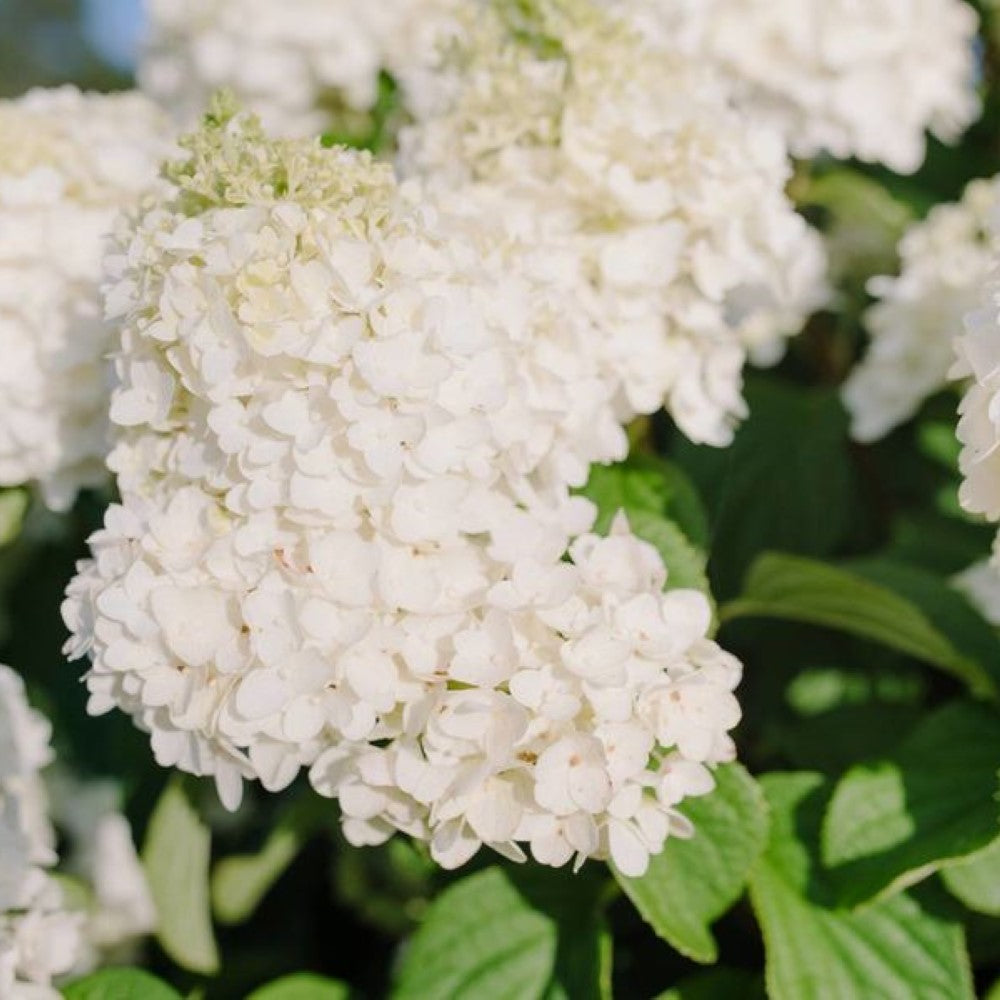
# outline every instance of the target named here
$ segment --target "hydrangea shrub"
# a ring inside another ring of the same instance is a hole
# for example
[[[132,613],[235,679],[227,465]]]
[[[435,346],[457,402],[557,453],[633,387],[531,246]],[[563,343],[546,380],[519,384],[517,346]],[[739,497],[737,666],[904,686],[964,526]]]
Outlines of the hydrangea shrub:
[[[620,998],[996,998],[1000,983],[1000,573],[1000,252],[998,12],[966,0],[383,0],[149,2],[133,89],[114,94],[38,88],[0,100],[0,663],[0,822],[0,1000],[232,1000]]]

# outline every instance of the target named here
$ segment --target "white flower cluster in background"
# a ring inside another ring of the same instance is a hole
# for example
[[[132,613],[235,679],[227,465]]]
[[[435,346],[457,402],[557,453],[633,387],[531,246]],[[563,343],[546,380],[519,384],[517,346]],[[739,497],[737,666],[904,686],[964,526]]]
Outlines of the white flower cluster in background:
[[[33,91],[19,99],[0,101],[0,385],[0,486],[38,482],[48,505],[59,511],[70,506],[79,488],[104,481],[110,371],[106,361],[111,342],[110,329],[103,319],[100,286],[104,242],[120,210],[132,207],[155,180],[159,160],[165,152],[165,121],[153,105],[140,95],[85,95],[70,87],[48,91]]]
[[[130,823],[123,813],[121,789],[113,781],[81,778],[57,764],[45,774],[52,822],[58,827],[63,845],[59,871],[73,878],[87,889],[84,916],[83,954],[77,966],[89,968],[111,963],[118,964],[134,961],[144,938],[156,929],[157,917],[152,895],[136,850]]]
[[[953,378],[964,378],[970,380],[960,406],[957,436],[962,445],[959,464],[963,479],[958,498],[966,510],[994,522],[1000,521],[1000,273],[995,268],[987,281],[982,284],[978,308],[966,316],[964,333],[954,341],[958,360],[951,372]],[[995,571],[1000,570],[1000,538],[991,561]]]
[[[1000,628],[1000,573],[990,561],[983,561],[974,564],[951,579],[951,586],[962,593],[987,622]]]
[[[56,836],[50,819],[47,795],[41,772],[52,760],[49,723],[28,705],[22,679],[8,667],[0,666],[0,995],[7,1000],[58,1000],[60,995],[52,986],[53,981],[71,972],[80,973],[96,966],[108,952],[119,953],[152,929],[154,916],[145,881],[137,860],[128,824],[109,801],[103,804],[99,823],[80,831],[87,839],[86,860],[77,871],[96,900],[88,909],[70,905],[59,882],[49,872],[58,859],[55,852]],[[79,785],[65,808],[78,810],[89,794],[88,786]]]
[[[737,85],[740,103],[760,122],[774,124],[787,139],[795,156],[812,157],[825,151],[840,159],[855,158],[884,164],[901,173],[913,173],[926,157],[926,131],[945,141],[955,140],[979,113],[975,41],[979,18],[966,0],[609,0],[611,4],[624,3],[645,32],[682,45],[723,69]]]
[[[576,313],[604,381],[617,395],[619,420],[659,410],[663,403],[690,439],[724,446],[731,440],[735,422],[746,414],[741,373],[748,354],[772,362],[826,295],[823,246],[783,194],[790,167],[780,136],[732,107],[729,85],[701,58],[650,44],[617,16],[581,0],[542,0],[533,4],[469,4],[458,40],[443,49],[434,92],[423,94],[417,123],[400,134],[400,170],[462,200],[465,214],[479,215],[479,229],[497,234],[527,273],[540,261],[550,260],[545,277],[549,297],[562,296],[561,316]]]
[[[449,9],[464,0],[284,0],[147,0],[148,35],[138,73],[141,88],[171,111],[183,125],[193,124],[204,113],[215,90],[228,89],[275,134],[289,136],[318,135],[345,118],[371,110],[378,102],[381,71],[389,72],[403,83],[419,80],[422,68],[430,61],[437,40],[446,33]]]
[[[124,710],[149,734],[159,763],[215,777],[222,801],[234,808],[246,778],[280,790],[306,766],[318,791],[339,798],[347,836],[356,844],[381,842],[397,829],[427,841],[441,865],[460,866],[483,844],[516,858],[525,843],[544,864],[611,856],[624,871],[638,874],[668,835],[691,832],[676,808],[683,798],[712,790],[709,765],[732,759],[740,665],[708,638],[712,615],[706,597],[694,591],[663,592],[666,573],[659,555],[619,521],[607,540],[586,534],[594,509],[568,491],[585,476],[588,456],[564,424],[575,401],[561,372],[560,344],[531,336],[542,302],[522,273],[503,274],[492,241],[471,224],[364,154],[303,141],[272,141],[218,107],[212,121],[186,143],[192,156],[171,170],[176,194],[148,210],[111,265],[110,309],[124,324],[111,415],[121,434],[111,459],[121,490],[63,606],[73,656],[90,655],[90,711]]]
[[[993,223],[1000,205],[1000,179],[972,181],[958,203],[935,206],[925,220],[913,226],[900,243],[901,270],[899,276],[872,278],[868,289],[880,300],[867,310],[863,321],[873,338],[867,354],[845,383],[842,396],[852,418],[851,435],[862,443],[877,440],[916,414],[923,401],[947,385],[954,360],[953,340],[961,333],[964,316],[977,305],[981,292],[1000,247]]]

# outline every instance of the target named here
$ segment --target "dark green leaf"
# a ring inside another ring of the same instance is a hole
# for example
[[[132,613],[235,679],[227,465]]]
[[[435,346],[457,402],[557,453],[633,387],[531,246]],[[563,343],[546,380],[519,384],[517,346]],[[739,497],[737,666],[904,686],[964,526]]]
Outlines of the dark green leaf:
[[[698,448],[681,442],[675,456],[709,503],[713,526],[709,574],[716,596],[728,597],[737,592],[749,565],[763,551],[773,549],[813,556],[829,555],[838,549],[862,520],[847,434],[847,419],[835,392],[800,388],[768,378],[749,378],[746,394],[751,414],[729,449]]]
[[[180,1000],[180,995],[174,989],[153,976],[139,969],[127,968],[112,968],[97,972],[64,988],[63,993],[65,1000]]]
[[[995,525],[955,519],[932,510],[906,511],[895,518],[892,528],[893,537],[888,553],[892,558],[946,577],[959,573],[983,558],[984,553],[988,552],[996,533]]]
[[[429,908],[424,922],[406,949],[392,997],[396,1000],[507,1000],[515,997],[575,1000],[600,1000],[607,995],[609,947],[598,916],[599,887],[602,883],[595,874],[545,871],[529,869],[509,873],[497,867],[464,878],[441,894]]]
[[[957,702],[936,712],[915,729],[890,757],[874,763],[858,765],[846,773],[835,789],[823,827],[823,858],[834,876],[840,901],[852,906],[889,894],[922,879],[947,862],[979,851],[1000,835],[1000,806],[995,798],[1000,790],[1000,716],[983,706]]]
[[[934,573],[919,569],[896,560],[882,559],[854,560],[847,565],[848,569],[910,601],[924,616],[968,661],[978,663],[990,679],[990,684],[983,683],[979,693],[987,694],[1000,689],[1000,636],[970,604],[967,598]]]
[[[765,938],[767,987],[770,1000],[822,1000],[877,997],[881,1000],[972,1000],[974,995],[962,928],[930,904],[903,893],[854,913],[829,908],[831,895],[817,861],[819,828],[829,791],[820,775],[805,773],[767,775],[760,780],[771,809],[772,821],[768,846],[751,875],[750,896]]]
[[[722,621],[743,617],[759,617],[801,622],[837,629],[884,645],[934,665],[965,682],[974,693],[997,697],[996,664],[985,664],[963,652],[929,620],[917,605],[887,588],[871,582],[860,575],[826,564],[795,556],[769,553],[760,557],[749,572],[742,597],[721,608]]]
[[[281,978],[254,991],[246,1000],[347,1000],[350,991],[346,984],[309,973],[298,973]]]
[[[655,1000],[733,1000],[738,997],[742,1000],[766,1000],[762,981],[760,977],[743,970],[724,968],[716,968],[697,973],[684,979],[674,987],[659,995]]]
[[[711,963],[718,959],[718,951],[710,925],[731,907],[743,893],[749,872],[766,841],[768,821],[766,805],[758,786],[740,765],[730,765],[717,771],[718,788],[710,795],[685,802],[683,809],[697,829],[692,840],[668,839],[662,854],[651,859],[649,871],[642,878],[629,878],[615,873],[620,885],[655,932],[684,955],[698,962]]]
[[[215,867],[211,882],[211,892],[214,911],[219,921],[225,924],[238,924],[249,918],[255,911],[263,898],[295,858],[305,843],[322,824],[329,805],[313,795],[292,804],[278,820],[260,851],[255,854],[239,855],[223,859]]]

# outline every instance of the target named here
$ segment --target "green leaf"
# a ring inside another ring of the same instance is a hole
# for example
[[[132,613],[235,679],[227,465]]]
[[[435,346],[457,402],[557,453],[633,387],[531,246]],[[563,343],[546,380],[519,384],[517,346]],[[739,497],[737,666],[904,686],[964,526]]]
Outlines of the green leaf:
[[[261,901],[289,866],[315,831],[323,824],[327,810],[326,803],[310,795],[292,804],[280,818],[258,853],[232,856],[221,860],[215,867],[211,882],[211,893],[214,912],[220,922],[229,925],[242,923],[255,912]]]
[[[544,995],[545,1000],[611,1000],[611,970],[614,944],[601,912],[612,884],[604,868],[595,866],[576,874],[564,869],[553,869],[531,864],[508,871],[508,877],[529,904],[556,924],[557,946],[554,969]]]
[[[944,868],[941,873],[942,880],[951,893],[970,909],[994,917],[1000,917],[1000,837],[982,850]]]
[[[657,456],[633,455],[626,462],[611,466],[593,465],[588,483],[582,492],[599,508],[595,529],[599,533],[606,533],[619,510],[624,510],[631,515],[641,512],[659,515],[675,523],[693,545],[705,549],[709,540],[708,517],[697,490],[687,475],[677,466]]]
[[[254,991],[246,1000],[347,1000],[350,990],[345,984],[310,973],[298,973],[281,978]]]
[[[929,717],[901,743],[894,754],[882,761],[852,767],[836,786],[823,827],[823,857],[835,881],[841,903],[853,906],[891,893],[919,881],[949,861],[967,856],[989,845],[1000,833],[1000,806],[998,802],[1000,758],[1000,716],[981,705],[959,702],[945,707]]]
[[[388,937],[401,938],[409,934],[425,910],[432,895],[435,877],[440,871],[422,845],[407,838],[395,837],[383,845],[356,851],[335,832],[339,849],[335,850],[333,877],[335,892],[339,903],[354,910],[362,923],[373,927]]]
[[[836,778],[861,758],[881,756],[892,751],[901,737],[914,728],[922,718],[922,709],[916,706],[873,701],[863,705],[848,705],[825,712],[815,717],[787,722],[768,722],[769,735],[777,750],[797,769],[820,771]]]
[[[819,771],[838,776],[860,759],[879,757],[891,752],[902,737],[920,721],[930,679],[923,671],[915,671],[907,662],[886,663],[884,657],[877,657],[877,664],[842,666],[795,666],[794,675],[784,682],[782,701],[789,711],[768,711],[767,729],[769,742],[796,770]],[[792,660],[801,663],[801,657],[793,653]]]
[[[798,715],[812,720],[832,710],[876,704],[883,709],[894,704],[916,706],[926,693],[926,682],[922,675],[903,669],[894,669],[881,664],[878,670],[825,666],[800,669],[789,683],[785,693],[787,703]]]
[[[62,992],[66,1000],[180,1000],[180,994],[157,978],[139,969],[127,968],[109,968],[96,973],[65,987]]]
[[[888,552],[895,558],[911,566],[918,566],[940,576],[949,577],[962,571],[983,558],[983,554],[989,551],[996,534],[996,526],[986,523],[974,523],[969,520],[958,520],[933,510],[908,510],[894,518],[892,526],[892,542]]]
[[[914,216],[909,206],[898,200],[879,182],[849,167],[837,167],[820,176],[811,179],[796,192],[800,203],[823,208],[829,217],[824,229],[832,273],[839,279],[850,278],[863,281],[875,273],[891,273],[895,270],[898,241]]]
[[[686,802],[683,809],[697,829],[692,840],[668,839],[662,854],[652,858],[647,874],[640,878],[628,878],[616,872],[619,884],[654,931],[683,955],[698,962],[711,963],[718,959],[718,949],[710,925],[727,911],[743,893],[750,870],[766,842],[768,823],[767,808],[758,785],[740,765],[731,765],[717,770],[718,787],[712,794]]]
[[[725,968],[716,968],[703,971],[687,977],[672,988],[659,995],[655,1000],[732,1000],[738,996],[742,1000],[766,1000],[762,982],[760,977],[744,970]]]
[[[157,938],[164,950],[178,965],[193,972],[212,973],[219,968],[219,958],[212,927],[209,900],[209,870],[211,847],[211,835],[190,798],[190,783],[176,776],[167,785],[158,802],[150,820],[142,855],[158,918]]]
[[[910,601],[936,630],[966,659],[979,665],[990,681],[984,682],[979,693],[987,694],[1000,689],[1000,634],[984,620],[981,614],[973,608],[965,596],[938,575],[889,558],[853,560],[847,565],[848,569]]]
[[[959,458],[963,447],[955,434],[954,419],[949,422],[928,420],[919,425],[917,433],[920,451],[950,473],[959,476]]]
[[[6,545],[16,539],[20,532],[30,503],[30,497],[28,491],[21,489],[7,489],[0,492],[0,546]]]
[[[608,995],[610,944],[598,917],[601,882],[591,873],[548,872],[534,866],[513,873],[494,867],[459,880],[439,896],[429,908],[424,921],[406,949],[393,992],[393,1000],[507,1000],[525,997],[553,1000],[600,1000]]]
[[[847,419],[835,390],[806,389],[770,378],[750,376],[745,391],[751,414],[728,449],[701,447],[678,441],[673,458],[690,474],[712,513],[713,529],[709,573],[715,594],[725,598],[737,593],[748,567],[763,550],[780,550],[816,557],[828,555],[838,550],[865,519],[866,513],[860,504],[847,431]]]
[[[904,892],[856,913],[830,909],[831,894],[817,862],[818,836],[828,789],[821,775],[806,773],[765,775],[760,781],[771,809],[772,821],[768,846],[750,877],[750,897],[765,939],[767,988],[770,1000],[822,1000],[875,997],[881,1000],[972,1000],[974,994],[961,925],[940,913],[942,907]]]
[[[674,523],[658,515],[639,510],[629,516],[631,527],[636,535],[655,547],[659,552],[668,571],[667,589],[695,589],[709,595],[709,585],[705,571],[706,557],[694,547]]]
[[[722,607],[719,614],[723,622],[744,617],[761,617],[800,622],[842,630],[858,637],[876,642],[931,664],[965,682],[974,693],[997,697],[996,665],[987,666],[962,652],[927,617],[915,604],[885,587],[869,581],[859,574],[798,556],[766,553],[756,561],[747,577],[743,593],[738,599]]]
[[[691,537],[707,537],[707,522],[694,488],[681,472],[666,462],[644,457],[630,459],[628,463],[609,467],[595,466],[584,492],[598,507],[599,514],[594,530],[606,535],[615,516],[624,510],[635,534],[658,549],[668,571],[667,589],[697,589],[709,594],[709,586],[705,571],[707,558],[692,542]],[[694,535],[686,534],[680,520],[689,525]]]

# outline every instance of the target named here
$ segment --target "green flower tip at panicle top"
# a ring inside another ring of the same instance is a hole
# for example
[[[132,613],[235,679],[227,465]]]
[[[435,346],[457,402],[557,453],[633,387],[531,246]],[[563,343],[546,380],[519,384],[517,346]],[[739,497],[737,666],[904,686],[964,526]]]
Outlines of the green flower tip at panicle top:
[[[215,95],[199,129],[179,139],[179,145],[189,156],[167,163],[163,175],[181,191],[181,210],[192,217],[212,208],[267,204],[287,200],[305,207],[346,202],[356,198],[363,199],[369,211],[379,202],[388,206],[395,184],[392,166],[375,162],[370,153],[337,146],[325,148],[319,139],[275,139],[267,135],[257,115],[243,111],[232,93],[223,90]]]

